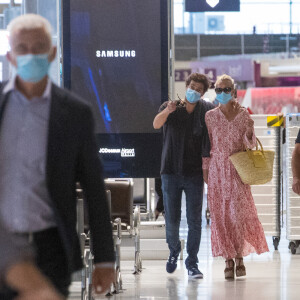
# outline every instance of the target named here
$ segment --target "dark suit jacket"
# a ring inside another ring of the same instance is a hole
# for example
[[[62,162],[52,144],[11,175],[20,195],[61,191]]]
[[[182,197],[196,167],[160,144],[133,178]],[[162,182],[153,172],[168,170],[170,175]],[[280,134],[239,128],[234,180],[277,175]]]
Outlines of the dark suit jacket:
[[[88,209],[90,228],[93,241],[93,251],[95,263],[104,262],[110,262],[114,261],[114,253],[112,237],[112,233],[102,173],[102,167],[98,156],[98,152],[94,132],[94,125],[92,112],[89,106],[76,96],[70,92],[52,84],[52,90],[49,125],[46,171],[46,177],[48,189],[52,200],[59,232],[63,242],[67,255],[70,273],[82,268],[81,253],[76,228],[76,222],[77,218],[76,209],[76,182],[79,181],[84,191]],[[2,117],[8,97],[1,97],[0,108],[0,131]]]

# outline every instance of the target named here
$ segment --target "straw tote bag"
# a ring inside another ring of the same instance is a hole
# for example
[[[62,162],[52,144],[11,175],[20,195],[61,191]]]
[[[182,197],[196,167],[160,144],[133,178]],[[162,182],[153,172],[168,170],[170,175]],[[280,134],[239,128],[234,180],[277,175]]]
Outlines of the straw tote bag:
[[[237,171],[243,183],[251,185],[259,185],[264,184],[272,180],[273,174],[273,167],[275,151],[265,151],[259,139],[256,139],[256,150],[246,149],[246,151],[237,152],[230,156],[229,158],[233,164]],[[261,149],[258,149],[258,142]]]

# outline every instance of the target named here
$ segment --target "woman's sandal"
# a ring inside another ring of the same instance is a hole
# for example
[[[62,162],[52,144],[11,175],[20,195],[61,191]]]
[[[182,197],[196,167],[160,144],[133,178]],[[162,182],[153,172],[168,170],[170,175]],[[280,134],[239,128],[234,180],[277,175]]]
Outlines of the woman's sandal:
[[[246,269],[243,263],[243,258],[237,258],[235,259],[236,263],[236,275],[237,277],[246,276]]]
[[[234,267],[235,263],[234,263],[233,259],[229,259],[229,260],[224,261],[229,264],[227,265],[229,266],[228,268],[226,264],[226,267],[224,271],[225,279],[234,279]]]

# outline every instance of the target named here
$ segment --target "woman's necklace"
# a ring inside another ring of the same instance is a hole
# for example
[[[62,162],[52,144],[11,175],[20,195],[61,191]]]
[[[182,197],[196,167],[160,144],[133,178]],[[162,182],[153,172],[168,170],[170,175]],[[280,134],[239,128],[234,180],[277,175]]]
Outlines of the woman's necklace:
[[[230,120],[234,119],[239,112],[239,106],[238,102],[234,101],[228,108],[228,109],[221,108],[223,107],[220,104],[220,109],[227,119]]]

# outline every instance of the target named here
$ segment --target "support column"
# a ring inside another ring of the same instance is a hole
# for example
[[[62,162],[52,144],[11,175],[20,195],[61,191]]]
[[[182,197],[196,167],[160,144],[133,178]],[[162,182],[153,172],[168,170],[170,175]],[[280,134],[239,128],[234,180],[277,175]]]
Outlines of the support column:
[[[23,0],[22,3],[22,14],[26,14],[31,13],[37,14],[38,12],[37,5],[38,7],[38,0]]]

